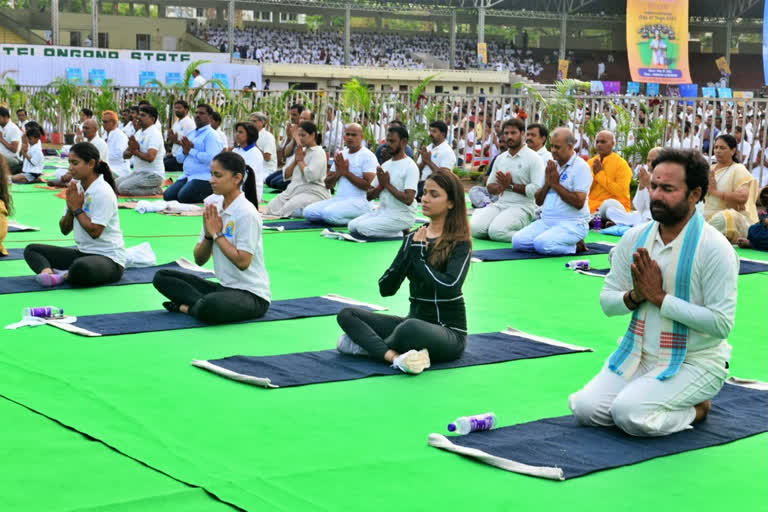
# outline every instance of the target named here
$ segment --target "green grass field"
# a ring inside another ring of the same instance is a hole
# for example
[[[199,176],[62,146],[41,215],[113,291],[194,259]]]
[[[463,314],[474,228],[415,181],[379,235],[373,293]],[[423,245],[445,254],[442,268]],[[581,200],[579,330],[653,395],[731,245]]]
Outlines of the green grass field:
[[[473,264],[465,286],[470,333],[496,331],[511,326],[532,333],[596,349],[592,352],[450,370],[272,390],[267,390],[229,381],[191,366],[189,361],[236,355],[265,355],[333,348],[340,331],[333,317],[95,338],[80,337],[47,326],[2,332],[0,350],[0,511],[70,511],[74,510],[177,511],[241,509],[298,511],[466,509],[480,505],[487,510],[541,511],[654,510],[764,510],[768,488],[765,434],[717,447],[665,457],[564,482],[552,482],[502,471],[426,446],[429,432],[442,432],[456,416],[494,410],[502,426],[568,413],[566,399],[597,371],[625,329],[628,318],[605,318],[597,302],[602,279],[573,273],[563,268],[564,258]],[[323,239],[317,231],[264,232],[265,259],[275,300],[334,293],[388,307],[393,314],[407,313],[407,288],[390,298],[379,297],[377,281],[398,249],[398,242],[359,244]],[[158,309],[163,299],[150,284],[79,290],[62,290],[1,296],[0,324],[18,322],[23,306],[56,305],[75,315]],[[733,350],[731,375],[766,381],[766,273],[740,276],[736,323],[730,337]],[[119,211],[127,246],[149,241],[160,263],[191,256],[202,219]],[[15,185],[16,221],[41,228],[40,232],[8,234],[6,247],[23,247],[34,240],[70,246],[72,240],[58,233],[57,221],[65,203],[50,191]],[[29,274],[23,261],[0,262],[0,277]],[[592,256],[593,267],[608,267],[608,256]],[[475,242],[476,250],[506,246],[490,242]],[[741,255],[766,260],[766,253],[740,250]],[[587,241],[617,240],[592,233]]]

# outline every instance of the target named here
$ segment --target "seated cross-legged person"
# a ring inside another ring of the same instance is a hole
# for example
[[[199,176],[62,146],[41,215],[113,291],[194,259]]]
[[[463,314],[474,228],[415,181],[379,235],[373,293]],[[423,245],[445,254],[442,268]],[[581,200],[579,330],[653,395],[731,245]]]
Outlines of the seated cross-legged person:
[[[709,400],[719,392],[727,376],[731,349],[727,337],[733,325],[737,298],[738,258],[728,241],[696,211],[696,203],[706,195],[708,186],[708,165],[699,152],[666,149],[657,157],[650,187],[653,221],[632,228],[622,237],[613,253],[611,267],[600,295],[600,304],[606,316],[631,315],[629,326],[617,349],[608,359],[600,371],[584,388],[569,397],[569,406],[577,420],[587,426],[616,426],[634,436],[662,436],[688,429],[692,423],[705,418],[710,406]]]
[[[157,111],[152,105],[143,105],[139,108],[138,121],[141,129],[129,138],[128,147],[122,156],[133,159],[133,170],[117,179],[117,188],[120,195],[127,196],[143,196],[158,195],[163,193],[161,186],[164,180],[165,167],[164,162],[165,149],[162,134],[156,124],[157,116]]]
[[[345,226],[352,220],[372,210],[366,195],[371,183],[375,177],[378,162],[374,154],[363,145],[362,129],[360,125],[353,123],[346,126],[344,132],[345,149],[336,154],[331,169],[332,173],[325,180],[326,187],[331,189],[338,186],[335,196],[330,199],[314,203],[304,209],[304,218],[311,222],[322,223],[337,226]]]
[[[417,201],[419,201],[423,192],[424,183],[431,173],[441,170],[447,172],[452,172],[457,162],[456,156],[450,145],[446,140],[448,128],[445,122],[437,120],[430,123],[429,128],[429,132],[430,144],[425,147],[420,147],[419,156],[417,163],[421,174],[417,196]]]
[[[632,171],[627,162],[618,154],[613,151],[615,143],[614,135],[609,131],[601,131],[596,135],[595,146],[597,154],[587,162],[589,167],[592,171],[593,177],[592,185],[588,195],[590,213],[598,213],[602,218],[603,223],[608,220],[606,213],[607,208],[621,208],[625,211],[630,211],[630,194],[629,187],[632,177]]]
[[[425,183],[422,201],[423,210],[430,222],[407,236],[390,267],[379,280],[380,293],[384,296],[395,295],[405,279],[409,280],[410,311],[406,318],[375,313],[355,308],[345,308],[337,316],[337,321],[344,332],[337,344],[339,352],[356,355],[365,355],[388,363],[406,373],[419,374],[432,362],[453,361],[461,356],[466,346],[466,312],[462,288],[470,264],[471,242],[465,207],[463,185],[453,173],[438,171],[431,174]]]
[[[176,155],[177,161],[183,165],[183,175],[174,183],[166,189],[163,195],[165,201],[176,200],[181,203],[202,203],[205,198],[212,194],[212,190],[209,182],[210,174],[210,164],[214,156],[221,152],[223,148],[210,124],[213,113],[213,108],[206,104],[201,104],[196,107],[194,119],[196,128],[178,141],[182,149]]]
[[[369,237],[390,237],[401,236],[403,231],[411,229],[415,220],[416,204],[415,198],[418,186],[419,172],[417,165],[405,152],[408,141],[408,132],[403,126],[395,125],[388,128],[387,139],[387,150],[391,157],[380,166],[367,194],[368,201],[380,198],[379,208],[354,219],[348,223],[350,233]]]
[[[292,162],[285,167],[283,171],[286,179],[290,179],[290,183],[285,190],[268,203],[266,214],[281,217],[302,217],[304,208],[316,202],[325,200],[330,198],[330,193],[325,184],[325,178],[327,174],[327,163],[325,151],[317,143],[317,127],[313,122],[305,121],[300,124],[296,131],[296,147]]]
[[[764,187],[761,191],[759,197],[759,202],[762,208],[758,213],[758,222],[749,227],[746,238],[737,238],[736,243],[743,248],[751,248],[763,251],[768,251],[768,214],[765,209],[768,209],[768,187]]]
[[[210,180],[214,194],[205,206],[203,217],[203,225],[199,240],[194,249],[194,257],[197,264],[202,265],[213,256],[215,273],[218,283],[185,273],[169,270],[158,270],[152,282],[158,291],[170,300],[162,304],[168,311],[189,314],[206,323],[227,323],[259,318],[266,313],[271,299],[268,276],[264,265],[261,233],[262,227],[261,218],[258,212],[254,172],[247,168],[244,160],[241,156],[232,152],[222,152],[211,161]]]
[[[548,254],[574,254],[588,232],[589,212],[587,204],[587,193],[592,182],[592,175],[586,163],[574,152],[575,138],[569,129],[560,127],[552,133],[550,149],[554,160],[550,160],[546,166],[544,186],[535,194],[536,203],[541,206],[541,218],[520,231],[513,238],[512,245],[515,250]]]
[[[473,238],[488,238],[495,241],[510,242],[515,234],[533,221],[535,210],[534,196],[544,182],[544,164],[539,156],[523,142],[524,126],[520,119],[515,118],[505,122],[502,128],[502,135],[508,150],[496,158],[487,183],[488,194],[499,196],[499,200],[474,212],[470,222]]]
[[[66,190],[66,211],[59,221],[60,232],[66,236],[73,231],[76,248],[72,248],[39,244],[29,244],[24,251],[24,260],[37,275],[36,279],[40,284],[47,287],[59,285],[66,281],[77,287],[97,286],[118,281],[122,277],[127,259],[119,221],[115,185],[107,163],[100,160],[98,148],[88,142],[81,142],[72,146],[69,153],[69,169],[72,179]]]
[[[40,128],[36,126],[30,126],[22,138],[20,153],[23,163],[21,173],[12,176],[13,183],[27,183],[42,182],[41,175],[42,177],[44,162],[44,156],[42,151],[41,134]]]
[[[255,126],[249,122],[240,122],[235,125],[235,136],[234,134],[235,145],[233,152],[242,156],[246,163],[253,171],[256,185],[257,197],[260,201],[263,194],[264,176],[264,160],[262,152],[257,146],[257,142],[259,137],[259,133]]]

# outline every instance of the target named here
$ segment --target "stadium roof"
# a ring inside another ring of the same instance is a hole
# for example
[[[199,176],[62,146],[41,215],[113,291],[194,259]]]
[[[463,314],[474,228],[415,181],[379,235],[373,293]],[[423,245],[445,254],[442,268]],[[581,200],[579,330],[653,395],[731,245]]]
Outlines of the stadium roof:
[[[485,2],[490,14],[494,11],[506,11],[510,14],[531,13],[546,13],[550,16],[560,14],[562,7],[561,0],[381,0],[236,0],[239,9],[247,5],[277,5],[296,7],[302,6],[320,8],[343,9],[345,4],[349,3],[353,10],[385,10],[390,9],[398,11],[424,9],[438,11],[448,9],[474,9]],[[729,18],[763,19],[763,2],[759,0],[689,0],[689,15],[704,22],[713,22],[722,21]],[[595,16],[625,16],[627,3],[623,0],[567,0],[570,15]],[[201,6],[210,5],[210,1],[186,0],[176,4]],[[219,0],[219,5],[226,4],[226,0]]]

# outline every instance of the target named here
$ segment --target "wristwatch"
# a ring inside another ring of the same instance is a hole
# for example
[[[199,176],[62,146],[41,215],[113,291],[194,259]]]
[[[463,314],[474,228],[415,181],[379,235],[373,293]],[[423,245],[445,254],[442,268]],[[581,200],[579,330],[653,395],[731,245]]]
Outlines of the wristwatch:
[[[84,210],[81,208],[76,208],[72,213],[73,217],[77,217],[82,213],[84,213]]]
[[[225,236],[223,232],[218,232],[213,235],[213,240],[215,243],[217,239],[221,237]]]

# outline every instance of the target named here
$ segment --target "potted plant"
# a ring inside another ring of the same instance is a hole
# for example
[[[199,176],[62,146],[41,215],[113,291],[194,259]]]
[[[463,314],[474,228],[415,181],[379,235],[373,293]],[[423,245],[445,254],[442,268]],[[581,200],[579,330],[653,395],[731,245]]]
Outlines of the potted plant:
[[[58,123],[59,133],[64,133],[64,144],[74,144],[74,129],[73,131],[74,122],[72,109],[76,99],[81,95],[81,87],[76,84],[69,82],[66,78],[60,77],[55,79],[51,82],[50,87],[54,89],[58,105]]]

